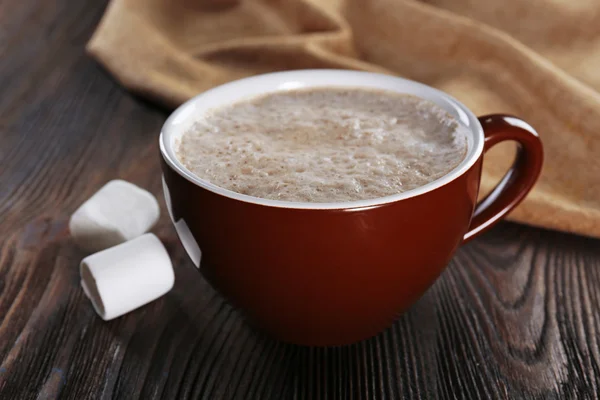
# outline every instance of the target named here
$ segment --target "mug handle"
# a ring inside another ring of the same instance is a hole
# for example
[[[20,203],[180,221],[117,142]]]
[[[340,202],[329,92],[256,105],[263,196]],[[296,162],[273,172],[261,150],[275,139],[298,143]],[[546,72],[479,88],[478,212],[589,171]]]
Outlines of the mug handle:
[[[497,143],[508,140],[516,141],[518,145],[517,153],[513,164],[506,174],[489,194],[477,204],[468,230],[463,239],[464,244],[489,229],[521,202],[533,186],[540,174],[543,163],[543,148],[538,133],[525,121],[510,115],[495,114],[483,116],[478,118],[483,128],[484,134],[484,153]]]

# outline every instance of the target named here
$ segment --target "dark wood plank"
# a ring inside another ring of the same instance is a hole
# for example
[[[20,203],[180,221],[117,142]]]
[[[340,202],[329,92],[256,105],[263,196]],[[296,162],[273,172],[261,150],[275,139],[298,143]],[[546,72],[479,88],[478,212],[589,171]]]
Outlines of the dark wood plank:
[[[79,286],[78,261],[85,255],[72,244],[67,231],[68,215],[106,181],[117,177],[133,181],[161,197],[157,137],[166,112],[128,94],[83,53],[83,46],[104,10],[105,2],[22,0],[0,4],[0,85],[3,89],[0,104],[0,399],[189,399],[325,399],[405,398],[444,399],[598,398],[600,379],[600,241],[508,224],[504,224],[460,250],[438,283],[388,330],[370,340],[343,348],[313,349],[281,344],[252,329],[203,279],[187,259],[164,215],[155,231],[167,245],[176,267],[176,287],[161,299],[122,318],[106,323],[97,317]]]

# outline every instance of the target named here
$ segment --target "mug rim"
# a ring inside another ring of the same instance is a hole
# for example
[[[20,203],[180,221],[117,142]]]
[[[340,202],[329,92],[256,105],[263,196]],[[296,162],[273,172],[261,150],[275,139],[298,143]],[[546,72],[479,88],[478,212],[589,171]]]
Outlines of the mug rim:
[[[272,207],[300,209],[361,209],[370,208],[415,197],[435,190],[459,178],[475,164],[483,152],[484,146],[484,136],[483,129],[478,119],[465,105],[446,93],[434,88],[418,82],[390,75],[360,71],[332,69],[307,69],[276,72],[257,75],[229,82],[210,89],[195,96],[178,107],[167,119],[162,127],[159,139],[160,152],[166,163],[182,177],[200,187],[217,194],[243,202]],[[218,107],[264,94],[294,89],[313,87],[374,88],[415,95],[435,103],[450,113],[471,132],[466,156],[458,165],[440,178],[411,190],[378,198],[340,202],[317,203],[285,201],[268,199],[242,194],[221,187],[199,177],[186,168],[178,159],[175,153],[174,146],[177,136],[182,134],[191,123],[199,119],[199,114]],[[223,104],[211,105],[215,100]]]

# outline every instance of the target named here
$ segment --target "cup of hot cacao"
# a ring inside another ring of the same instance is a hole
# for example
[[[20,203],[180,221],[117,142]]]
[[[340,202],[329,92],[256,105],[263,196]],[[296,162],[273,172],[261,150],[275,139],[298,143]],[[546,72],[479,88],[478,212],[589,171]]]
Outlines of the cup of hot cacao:
[[[207,280],[254,324],[281,341],[313,346],[344,345],[371,337],[387,327],[434,283],[446,266],[458,247],[490,228],[522,201],[539,177],[543,160],[542,146],[536,130],[520,119],[502,114],[477,117],[456,99],[434,88],[402,78],[366,72],[334,70],[298,70],[260,75],[228,83],[200,94],[179,107],[165,122],[160,137],[164,190],[169,213],[185,250]],[[503,179],[486,198],[477,203],[484,152],[497,143],[509,140],[518,143],[515,161]]]

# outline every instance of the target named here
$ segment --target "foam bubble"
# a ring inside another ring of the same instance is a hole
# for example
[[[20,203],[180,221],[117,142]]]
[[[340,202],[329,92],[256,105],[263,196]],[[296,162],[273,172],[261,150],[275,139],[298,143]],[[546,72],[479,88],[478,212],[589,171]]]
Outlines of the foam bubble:
[[[422,186],[445,175],[463,160],[467,151],[466,129],[444,110],[435,104],[414,96],[379,90],[330,88],[295,90],[269,94],[215,110],[197,122],[183,135],[176,153],[181,162],[197,176],[221,187],[252,196],[278,200],[312,202],[332,202],[371,199],[399,193]]]

